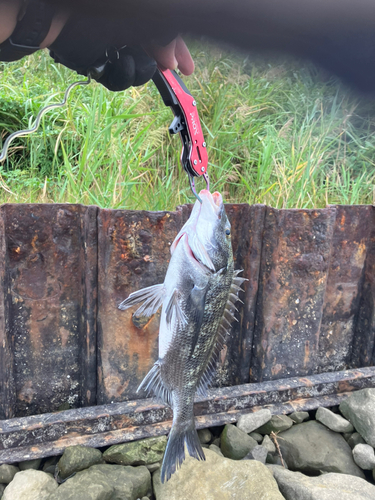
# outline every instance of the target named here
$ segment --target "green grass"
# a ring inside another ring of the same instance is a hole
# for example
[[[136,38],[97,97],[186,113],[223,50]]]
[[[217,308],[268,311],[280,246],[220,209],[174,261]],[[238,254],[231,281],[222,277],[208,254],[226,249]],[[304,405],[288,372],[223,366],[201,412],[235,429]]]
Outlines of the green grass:
[[[326,79],[314,66],[281,59],[265,61],[255,56],[237,55],[207,46],[203,49],[195,44],[192,50],[197,66],[195,74],[184,81],[196,99],[208,148],[211,187],[220,191],[228,202],[264,203],[279,208],[314,208],[336,203],[345,204],[372,203],[375,180],[375,101],[355,96],[333,79]],[[179,163],[181,145],[178,138],[169,136],[167,128],[173,117],[170,109],[165,107],[153,83],[119,93],[110,93],[94,82],[87,87],[79,87],[73,90],[67,107],[47,113],[38,132],[26,138],[19,138],[12,144],[9,157],[0,168],[0,202],[61,202],[93,204],[101,207],[158,210],[173,209],[178,205],[192,200],[187,177]],[[0,103],[0,125],[3,140],[11,131],[30,126],[41,107],[48,103],[61,101],[67,85],[81,78],[65,68],[54,64],[47,53],[40,52],[17,63],[1,64]],[[203,181],[197,180],[197,188],[205,187]]]

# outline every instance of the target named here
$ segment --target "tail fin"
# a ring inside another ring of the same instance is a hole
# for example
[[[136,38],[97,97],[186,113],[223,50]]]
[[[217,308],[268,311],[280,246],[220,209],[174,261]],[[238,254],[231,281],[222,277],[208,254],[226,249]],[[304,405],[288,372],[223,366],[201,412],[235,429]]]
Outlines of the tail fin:
[[[183,426],[177,422],[173,424],[170,433],[161,468],[161,482],[163,483],[169,480],[174,472],[181,467],[181,465],[185,459],[185,443],[186,443],[189,455],[199,460],[205,460],[205,456],[202,449],[197,432],[195,428],[194,419],[191,419],[187,426],[185,422]]]

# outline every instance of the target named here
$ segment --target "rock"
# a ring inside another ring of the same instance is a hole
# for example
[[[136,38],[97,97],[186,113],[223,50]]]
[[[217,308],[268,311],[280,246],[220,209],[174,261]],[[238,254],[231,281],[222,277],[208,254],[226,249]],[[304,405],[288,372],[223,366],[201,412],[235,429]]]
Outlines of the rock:
[[[214,444],[218,447],[222,446],[221,445],[221,440],[220,436],[216,438],[212,441],[211,445],[212,444]]]
[[[375,448],[375,389],[362,389],[364,390],[356,391],[340,404],[340,411],[353,425],[356,430],[364,439],[368,444]]]
[[[257,432],[261,434],[269,434],[272,432],[281,432],[286,430],[292,427],[294,423],[292,419],[285,415],[273,415],[271,419],[264,425],[257,429]]]
[[[119,465],[99,464],[77,473],[74,477],[69,479],[61,485],[58,490],[47,500],[136,500],[146,495],[151,490],[151,475],[145,466],[135,467],[123,466]]]
[[[260,444],[263,440],[263,438],[264,436],[260,434],[255,432],[251,432],[250,434],[249,432],[249,436],[251,437]]]
[[[262,442],[262,446],[267,449],[267,451],[271,453],[275,453],[276,451],[276,447],[275,445],[268,435],[265,435],[263,440]]]
[[[374,449],[370,445],[364,444],[357,444],[352,451],[354,461],[361,469],[366,470],[370,470],[375,469],[375,456]]]
[[[34,470],[38,470],[40,466],[42,459],[33,459],[35,460],[24,461],[19,463],[18,466],[21,471],[26,470],[32,469]]]
[[[161,437],[143,439],[141,440],[112,446],[104,452],[103,457],[106,462],[124,465],[145,465],[154,463],[162,460],[167,442],[167,436],[159,436]]]
[[[0,485],[0,500],[2,497],[3,493],[6,486],[7,485],[1,484]]]
[[[210,450],[205,450],[206,461],[199,461],[188,456],[180,468],[167,483],[161,484],[159,470],[153,474],[154,492],[157,500],[230,500],[234,499],[245,500],[284,500],[278,489],[276,482],[265,466],[259,462],[254,460],[234,461],[220,456]]]
[[[23,471],[17,473],[5,489],[2,500],[50,500],[50,495],[54,493],[57,490],[58,486],[57,482],[47,474],[44,472],[31,469]]]
[[[375,497],[375,486],[360,478],[350,475],[334,473],[329,473],[316,477],[309,477],[299,472],[292,472],[281,467],[277,466],[268,466],[272,471],[280,489],[286,500],[373,500]]]
[[[363,478],[364,475],[360,468],[354,463],[350,447],[343,437],[339,434],[328,429],[320,423],[315,421],[309,421],[297,425],[283,432],[278,435],[278,443],[283,457],[286,461],[290,469],[308,473],[315,473],[321,471],[349,474]]]
[[[246,456],[253,447],[257,446],[257,442],[254,440],[243,431],[231,424],[227,424],[224,429],[221,435],[221,450],[224,456],[231,459],[236,460],[240,460]]]
[[[253,413],[250,413],[240,416],[237,422],[237,428],[248,434],[257,429],[269,421],[272,417],[271,413],[268,409],[264,409]]]
[[[365,444],[365,442],[361,435],[357,432],[356,432],[351,435],[347,442],[352,449],[358,444]]]
[[[316,413],[316,420],[320,422],[333,431],[342,433],[347,432],[353,432],[354,428],[350,422],[339,415],[334,413],[328,409],[323,407],[319,407]]]
[[[301,423],[309,418],[309,413],[307,412],[302,411],[298,412],[294,412],[288,416],[290,417],[294,422],[298,424]]]
[[[212,434],[209,429],[201,429],[199,430],[198,431],[198,435],[199,439],[202,444],[209,444],[212,439]]]
[[[209,447],[210,450],[218,454],[219,456],[224,457],[224,456],[221,451],[219,447],[213,444],[212,443]]]
[[[9,484],[13,479],[15,475],[15,474],[19,472],[19,468],[17,466],[6,464],[4,464],[0,466],[0,483],[3,484]]]
[[[343,433],[344,440],[345,439],[348,443],[348,441],[353,434],[353,432],[345,432],[347,433]]]
[[[281,460],[281,458],[278,454],[274,454],[268,453],[267,456],[266,463],[268,464],[272,464],[280,466],[286,469],[288,469],[287,463],[286,463],[285,459]]]
[[[156,470],[160,468],[161,464],[161,462],[157,462],[152,464],[147,464],[146,466],[148,470],[149,470],[151,474],[156,471]]]
[[[76,446],[71,446],[66,448],[57,465],[60,479],[66,479],[74,473],[88,468],[93,465],[100,463],[102,460],[102,453],[98,449],[78,445]]]
[[[256,460],[264,464],[266,463],[266,460],[268,452],[267,449],[260,445],[256,445],[243,459],[244,460]]]

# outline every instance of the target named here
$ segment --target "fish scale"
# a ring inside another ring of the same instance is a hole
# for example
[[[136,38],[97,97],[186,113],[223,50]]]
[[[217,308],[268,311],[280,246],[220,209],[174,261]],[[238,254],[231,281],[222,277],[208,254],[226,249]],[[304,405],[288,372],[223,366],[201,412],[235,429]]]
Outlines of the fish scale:
[[[218,359],[237,309],[235,305],[244,279],[238,276],[240,271],[234,271],[233,255],[230,236],[230,224],[226,215],[221,194],[202,190],[200,194],[201,203],[197,201],[188,220],[176,237],[171,247],[172,255],[163,284],[155,285],[131,294],[118,308],[123,309],[139,305],[133,316],[151,316],[162,306],[159,334],[159,358],[141,383],[139,389],[153,394],[173,408],[173,421],[161,469],[161,481],[165,482],[181,465],[185,458],[185,443],[190,455],[199,460],[206,460],[195,427],[193,409],[195,393],[203,395],[215,376]]]

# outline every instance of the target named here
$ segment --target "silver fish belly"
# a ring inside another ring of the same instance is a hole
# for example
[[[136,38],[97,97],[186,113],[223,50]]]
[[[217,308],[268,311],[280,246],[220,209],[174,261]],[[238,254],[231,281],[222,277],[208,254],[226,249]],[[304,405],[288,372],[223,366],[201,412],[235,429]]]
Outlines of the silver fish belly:
[[[121,310],[142,303],[134,315],[151,316],[162,306],[159,334],[159,358],[148,373],[138,389],[151,392],[173,408],[173,421],[161,470],[161,481],[168,480],[185,459],[185,444],[190,455],[200,460],[206,460],[195,427],[193,409],[194,397],[196,393],[204,394],[215,374],[217,362],[232,320],[235,319],[236,301],[244,279],[237,276],[240,271],[234,271],[233,257],[230,239],[230,225],[226,216],[221,196],[217,193],[212,194],[204,189],[200,194],[202,201],[202,207],[197,200],[190,218],[177,236],[172,248],[173,253],[166,275],[164,283],[135,292],[119,305]]]

